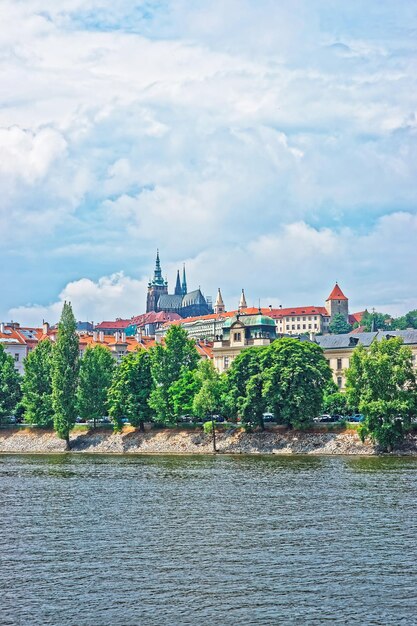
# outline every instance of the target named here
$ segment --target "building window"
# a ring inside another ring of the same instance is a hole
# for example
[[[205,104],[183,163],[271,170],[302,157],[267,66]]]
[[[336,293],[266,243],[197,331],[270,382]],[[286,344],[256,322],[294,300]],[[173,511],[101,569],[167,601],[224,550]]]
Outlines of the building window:
[[[314,320],[316,321],[317,320],[317,316],[314,316]]]
[[[16,362],[20,361],[19,360],[19,354],[16,353],[14,356],[15,363]]]
[[[342,377],[340,376],[338,376],[337,379],[337,384],[339,389],[341,389],[343,385]]]
[[[300,329],[300,324],[297,324],[297,329]]]
[[[224,356],[224,369],[228,369],[229,365],[229,356]]]
[[[287,331],[290,330],[290,325],[287,325],[286,328]]]
[[[306,329],[306,324],[303,324],[303,329]]]
[[[234,341],[241,341],[241,333],[239,332],[235,332],[234,335]]]
[[[297,321],[300,321],[300,317],[297,317]]]
[[[312,324],[308,324],[308,328],[311,329],[312,328]]]
[[[292,324],[292,330],[295,330],[295,326],[296,325]]]
[[[337,368],[338,370],[342,369],[342,360],[343,359],[339,358],[337,360]]]
[[[314,324],[314,329],[317,329],[318,328],[317,324]]]

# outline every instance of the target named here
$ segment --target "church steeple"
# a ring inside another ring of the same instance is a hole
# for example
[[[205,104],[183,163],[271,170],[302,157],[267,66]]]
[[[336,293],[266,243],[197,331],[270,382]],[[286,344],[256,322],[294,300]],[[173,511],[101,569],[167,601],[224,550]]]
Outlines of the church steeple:
[[[182,287],[182,295],[186,295],[187,293],[187,285],[185,267],[185,263],[183,266],[183,270]]]
[[[220,289],[219,287],[214,307],[214,313],[216,314],[220,314],[225,312],[225,307]]]
[[[239,312],[243,311],[242,310],[247,308],[246,297],[245,299],[244,289],[242,289],[242,292],[240,297],[239,306]]]
[[[175,295],[182,295],[182,290],[180,278],[180,274],[179,270],[177,270],[177,274],[175,290]]]

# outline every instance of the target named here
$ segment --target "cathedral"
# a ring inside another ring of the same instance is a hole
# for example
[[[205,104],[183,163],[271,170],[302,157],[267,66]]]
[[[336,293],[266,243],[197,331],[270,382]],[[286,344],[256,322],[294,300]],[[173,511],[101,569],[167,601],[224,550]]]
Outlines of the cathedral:
[[[146,312],[159,312],[176,313],[183,318],[190,317],[195,317],[213,313],[211,302],[204,297],[200,289],[194,290],[188,293],[187,286],[185,267],[183,269],[182,282],[178,269],[174,294],[168,294],[168,282],[163,278],[160,264],[159,251],[157,251],[156,262],[153,279],[149,282],[148,286]]]

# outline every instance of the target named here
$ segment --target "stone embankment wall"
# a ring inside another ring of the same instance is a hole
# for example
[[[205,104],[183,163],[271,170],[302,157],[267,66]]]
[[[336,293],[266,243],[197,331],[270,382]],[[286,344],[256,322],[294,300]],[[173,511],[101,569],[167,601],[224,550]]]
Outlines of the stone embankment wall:
[[[354,430],[327,432],[270,431],[248,434],[239,430],[216,433],[217,448],[220,453],[239,454],[284,454],[369,455],[378,454],[378,449],[369,442],[363,444]],[[212,452],[212,437],[196,430],[190,431],[177,429],[167,430],[154,430],[143,434],[130,428],[121,434],[113,434],[110,430],[98,430],[80,431],[76,430],[71,433],[72,452],[77,453],[186,454],[204,454]],[[15,430],[0,430],[0,453],[51,453],[64,452],[65,443],[56,437],[54,433],[31,429]],[[407,455],[417,455],[417,436],[410,436],[396,454]]]

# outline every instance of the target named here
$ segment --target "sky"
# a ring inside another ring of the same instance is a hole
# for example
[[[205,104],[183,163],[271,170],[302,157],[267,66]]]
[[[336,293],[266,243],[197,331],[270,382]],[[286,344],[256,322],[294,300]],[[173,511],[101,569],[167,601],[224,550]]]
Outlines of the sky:
[[[0,11],[0,320],[32,325],[58,321],[64,300],[71,300],[77,319],[99,321],[141,314],[145,309],[146,287],[154,267],[156,248],[160,250],[162,269],[173,292],[176,270],[186,262],[188,285],[214,297],[220,286],[227,309],[236,309],[242,287],[249,305],[321,306],[337,280],[350,301],[350,311],[375,308],[395,315],[417,308],[416,272],[417,268],[417,3],[413,0],[349,0],[111,0],[1,0]]]

